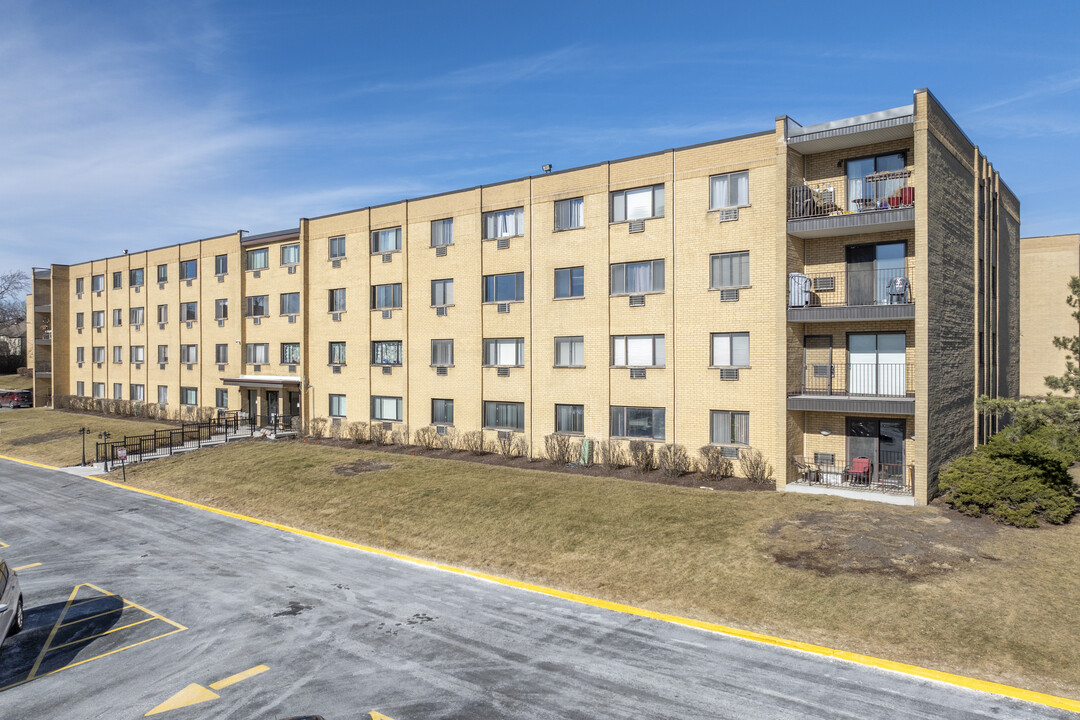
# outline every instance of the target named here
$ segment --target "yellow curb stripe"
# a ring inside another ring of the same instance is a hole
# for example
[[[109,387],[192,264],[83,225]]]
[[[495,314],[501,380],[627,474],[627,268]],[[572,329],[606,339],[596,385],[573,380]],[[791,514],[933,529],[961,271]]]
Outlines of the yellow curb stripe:
[[[220,509],[111,481],[97,476],[90,475],[84,477],[118,488],[150,496],[202,510],[348,548],[392,558],[423,566],[463,575],[621,613],[659,620],[751,641],[800,651],[892,671],[969,689],[1013,698],[1080,713],[1080,700],[1062,697],[866,655],[763,634],[722,625],[644,609],[435,562],[324,535]],[[17,459],[0,456],[0,458],[23,462]]]
[[[13,568],[14,571],[19,572],[41,566],[42,563],[38,562]]]
[[[55,466],[40,463],[21,459],[4,455],[0,455],[0,459],[8,460],[19,463],[53,470],[59,470],[59,468]]]
[[[231,676],[211,684],[208,686],[214,690],[219,690],[269,670],[268,666],[264,665],[258,665],[245,671]]]

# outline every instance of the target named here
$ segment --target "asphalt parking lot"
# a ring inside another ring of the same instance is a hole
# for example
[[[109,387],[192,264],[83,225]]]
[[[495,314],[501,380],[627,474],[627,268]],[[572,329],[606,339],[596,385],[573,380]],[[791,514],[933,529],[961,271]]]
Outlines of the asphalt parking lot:
[[[426,718],[1075,718],[1066,711],[594,607],[331,544],[61,473],[0,460],[0,552],[19,573],[26,600],[26,629],[0,648],[0,716],[16,718],[139,718],[156,710],[159,718],[285,718],[314,712],[332,720],[372,717],[411,720]]]

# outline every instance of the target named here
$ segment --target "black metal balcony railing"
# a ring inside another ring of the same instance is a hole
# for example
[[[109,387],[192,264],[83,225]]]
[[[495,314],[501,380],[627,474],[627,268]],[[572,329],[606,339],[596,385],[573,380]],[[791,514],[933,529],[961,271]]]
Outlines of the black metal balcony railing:
[[[52,367],[51,363],[44,362],[40,362],[35,364],[35,373],[52,373]]]
[[[873,491],[901,495],[914,495],[914,465],[895,463],[874,463],[865,458],[857,458],[846,465],[837,465],[808,462],[805,458],[795,457],[795,463],[797,475],[795,482],[808,485]]]
[[[860,178],[851,178],[828,182],[803,184],[790,187],[788,201],[788,219],[810,218],[850,213],[907,208],[915,205],[915,189],[909,183],[911,171],[901,170],[877,173]]]
[[[830,363],[804,363],[802,371],[802,381],[800,390],[791,394],[850,396],[888,397],[902,398],[914,397],[914,363]]]
[[[910,267],[882,268],[872,270],[841,270],[825,273],[790,273],[788,277],[788,304],[790,308],[888,305],[904,305],[914,303],[910,279],[913,271]]]

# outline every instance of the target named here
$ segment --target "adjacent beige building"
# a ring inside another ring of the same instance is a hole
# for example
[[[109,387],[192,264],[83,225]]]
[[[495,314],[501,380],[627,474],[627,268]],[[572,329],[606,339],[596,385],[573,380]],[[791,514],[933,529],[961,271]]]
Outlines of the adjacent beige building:
[[[1080,275],[1080,234],[1023,238],[1020,249],[1020,292],[1023,299],[1020,309],[1021,340],[1020,345],[1020,393],[1025,396],[1045,395],[1050,391],[1044,383],[1046,376],[1063,376],[1067,352],[1052,345],[1054,337],[1074,337],[1080,334],[1080,326],[1073,314],[1076,310],[1067,304],[1070,279]]]
[[[419,427],[523,434],[537,453],[546,434],[683,444],[692,452],[711,444],[732,458],[757,448],[774,467],[777,489],[838,493],[915,505],[929,501],[940,465],[969,450],[997,428],[974,408],[978,394],[1016,396],[1019,386],[1019,203],[991,165],[927,90],[918,90],[907,106],[805,127],[783,115],[764,132],[300,221],[296,229],[258,235],[235,234],[35,272],[34,313],[51,323],[51,342],[37,340],[38,389],[37,402],[72,394],[273,414]]]

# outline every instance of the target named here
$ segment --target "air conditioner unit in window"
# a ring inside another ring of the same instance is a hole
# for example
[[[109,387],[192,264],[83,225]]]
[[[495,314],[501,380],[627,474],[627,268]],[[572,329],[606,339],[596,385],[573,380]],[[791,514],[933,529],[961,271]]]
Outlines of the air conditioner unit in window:
[[[336,269],[341,267],[341,260],[333,260],[331,264],[332,264],[332,268]]]
[[[646,379],[646,368],[630,368],[630,379]]]
[[[510,313],[510,303],[497,303],[497,313]]]
[[[294,324],[295,324],[297,320],[297,316],[295,315],[289,315],[288,318],[288,322]]]
[[[825,363],[823,364],[812,364],[812,375],[816,378],[824,378],[835,377],[835,366]]]
[[[447,316],[447,308],[444,306],[436,307],[436,316]]]
[[[645,295],[630,295],[629,298],[629,307],[641,307],[645,306]]]
[[[828,276],[824,277],[813,278],[813,288],[817,291],[835,291],[835,276]]]
[[[190,371],[193,370],[193,364],[190,364],[190,363],[186,365],[186,369]]]
[[[294,365],[290,365],[289,368],[289,372],[295,374],[297,371],[297,367]]]
[[[261,365],[253,365],[251,369],[255,372],[261,372]]]
[[[721,447],[721,456],[724,458],[735,459],[739,459],[739,448],[735,447]]]
[[[633,220],[628,223],[628,228],[630,233],[640,233],[645,231],[645,222],[642,218],[638,220]]]
[[[96,297],[101,297],[102,295],[102,291],[97,291],[96,293]]]
[[[142,364],[140,363],[136,363],[135,365],[135,369],[138,370],[140,370]]]
[[[722,289],[720,292],[720,300],[724,302],[729,302],[738,301],[740,297],[740,289]]]
[[[296,274],[297,269],[295,265],[290,265],[288,268],[288,273],[291,274]]]
[[[133,326],[133,327],[135,331],[140,331],[141,329],[141,325],[137,325],[139,324]]]
[[[165,288],[165,283],[163,282],[158,282],[159,290],[164,290]]]
[[[217,282],[220,283],[224,283],[225,281],[225,276],[223,275],[218,275],[217,278]]]
[[[382,313],[382,318],[385,319],[391,319],[392,317],[392,310],[383,310]]]
[[[256,315],[253,319],[253,324],[257,325],[261,324],[261,317]]]
[[[334,365],[332,369],[332,373],[335,374],[341,374],[341,366],[337,365]]]
[[[497,436],[499,440],[508,440],[512,439],[513,433],[510,431],[498,431]]]
[[[192,281],[193,280],[190,279],[186,280],[186,285],[187,287],[191,287],[192,285]]]
[[[103,367],[103,363],[97,363],[97,367],[98,369],[102,369]]]
[[[165,370],[167,366],[167,364],[165,363],[160,363],[159,365],[159,369],[161,370]]]
[[[340,418],[334,417],[336,418],[331,418],[331,424],[334,426],[340,426],[341,422]]]
[[[739,369],[735,368],[724,368],[720,370],[720,380],[733,381],[739,379]]]
[[[392,431],[393,425],[391,422],[383,422],[382,425],[383,430],[388,432]]]
[[[388,263],[392,262],[393,258],[393,254],[391,253],[384,253],[382,256],[382,262],[384,263]]]
[[[192,329],[193,325],[192,322],[188,321],[190,322],[186,322],[186,328],[188,329]]]
[[[261,271],[257,270],[252,273],[253,278],[261,278]]]
[[[218,327],[224,327],[225,325],[225,320],[221,319],[220,318],[217,322]]]
[[[510,245],[510,239],[506,237],[497,238],[497,249],[509,249]]]
[[[83,296],[83,293],[78,293],[76,294],[77,300],[81,300]]]
[[[436,425],[435,430],[437,435],[447,435],[447,426],[443,425]]]
[[[439,376],[448,376],[448,368],[444,366],[436,367],[436,374]]]
[[[101,333],[102,331],[102,327],[98,326],[94,328],[97,333]]]
[[[498,367],[497,370],[497,377],[510,377],[510,367]]]
[[[383,366],[382,369],[382,374],[386,375],[390,375],[394,372],[392,366]]]
[[[341,320],[341,314],[339,313],[332,313],[331,318],[332,316],[332,321],[336,322],[340,322]]]
[[[224,372],[225,370],[225,365],[223,364],[219,364],[218,363],[217,368],[219,372]]]
[[[159,323],[159,330],[165,330],[166,324],[164,323]]]
[[[77,328],[77,334],[82,334],[83,330],[83,328],[79,327],[81,328]]]
[[[835,453],[827,453],[815,452],[813,463],[820,465],[835,465]]]
[[[134,291],[136,294],[140,293],[141,289],[141,287],[140,286],[136,286],[134,287]]]
[[[739,208],[729,208],[718,211],[719,222],[725,222],[738,220],[739,216]]]
[[[81,369],[83,367],[83,363],[77,363],[77,367]]]
[[[435,253],[436,257],[443,257],[447,256],[447,248],[444,244],[443,246],[437,246],[435,249]]]

